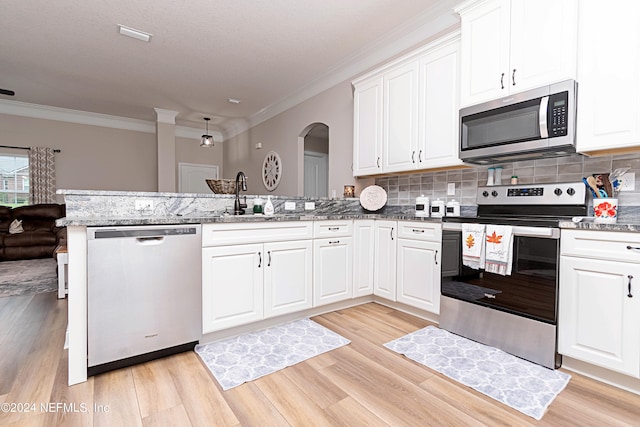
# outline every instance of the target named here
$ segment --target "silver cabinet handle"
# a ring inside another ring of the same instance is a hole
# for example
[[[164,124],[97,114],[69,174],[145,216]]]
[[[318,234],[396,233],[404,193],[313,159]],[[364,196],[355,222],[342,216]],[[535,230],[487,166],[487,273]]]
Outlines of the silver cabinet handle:
[[[412,158],[411,156],[412,160],[412,163],[416,164],[415,163],[415,151],[412,152]]]
[[[377,160],[376,165],[377,163],[377,168],[380,168],[380,157],[378,157]]]
[[[272,252],[268,251],[268,262],[267,267],[270,267],[271,263],[271,253]]]
[[[338,244],[340,243],[339,239],[338,241],[329,241],[329,244]]]
[[[515,75],[516,69],[513,69],[512,76],[512,85],[515,86],[516,84],[515,79]]]
[[[424,229],[420,230],[422,229],[412,229],[412,232],[415,233],[424,233],[425,231]]]
[[[629,245],[625,247],[627,248],[625,249],[630,250],[640,250],[640,247],[633,247]]]
[[[500,82],[501,86],[501,89],[504,89],[504,85],[503,80],[504,82],[504,77],[505,73],[502,73],[501,76]]]
[[[390,231],[390,234],[391,240],[394,240],[393,231],[394,233],[394,227],[392,227]]]
[[[438,265],[437,254],[438,256],[438,250],[435,250],[434,257],[435,265]]]
[[[418,159],[421,164],[422,161],[421,157],[422,151],[423,150],[420,150],[419,153]]]
[[[339,229],[339,227],[329,227],[328,230],[331,231],[338,231]]]
[[[260,268],[262,263],[261,252],[258,252],[259,258],[259,263],[258,268]]]
[[[633,296],[631,292],[631,281],[633,278],[633,276],[632,275],[628,275],[628,292],[627,296],[628,298],[632,298]]]

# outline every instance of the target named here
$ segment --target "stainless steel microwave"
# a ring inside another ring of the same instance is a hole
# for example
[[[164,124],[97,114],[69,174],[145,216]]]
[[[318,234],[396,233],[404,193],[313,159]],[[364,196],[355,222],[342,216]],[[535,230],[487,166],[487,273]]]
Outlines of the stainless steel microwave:
[[[544,157],[556,157],[575,153],[575,134],[577,83],[573,80],[564,81],[488,102],[460,109],[460,159],[467,163],[484,164]]]

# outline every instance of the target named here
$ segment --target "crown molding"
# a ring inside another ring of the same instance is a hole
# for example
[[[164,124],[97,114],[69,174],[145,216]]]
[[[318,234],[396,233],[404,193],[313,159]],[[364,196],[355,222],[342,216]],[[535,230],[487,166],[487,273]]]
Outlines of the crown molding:
[[[27,103],[16,101],[0,100],[0,114],[4,114],[49,120],[103,127],[156,134],[156,122],[141,120],[90,112]],[[182,126],[176,126],[175,136],[180,137],[199,140],[202,133],[201,129]],[[215,131],[210,131],[213,137],[215,142],[223,142],[223,134]],[[160,115],[171,110],[154,109]]]
[[[267,107],[250,116],[248,125],[246,130],[274,117],[279,114],[343,82],[347,81],[419,44],[429,42],[431,37],[459,23],[459,18],[452,9],[461,2],[457,0],[438,1],[433,7],[426,10],[415,18],[361,50],[355,55],[340,63],[331,70],[310,84],[299,90],[290,96]],[[234,133],[234,129],[225,130],[225,137],[230,138],[242,132]]]

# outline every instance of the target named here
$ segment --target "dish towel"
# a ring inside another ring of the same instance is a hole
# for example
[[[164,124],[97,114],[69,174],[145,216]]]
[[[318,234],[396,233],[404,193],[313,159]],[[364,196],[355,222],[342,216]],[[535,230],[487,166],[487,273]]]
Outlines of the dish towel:
[[[462,223],[462,255],[463,265],[467,266],[474,269],[482,269],[485,265],[484,249],[485,231],[485,225],[481,224],[472,224]]]
[[[486,225],[486,254],[485,271],[502,275],[510,275],[512,268],[512,246],[512,226]]]

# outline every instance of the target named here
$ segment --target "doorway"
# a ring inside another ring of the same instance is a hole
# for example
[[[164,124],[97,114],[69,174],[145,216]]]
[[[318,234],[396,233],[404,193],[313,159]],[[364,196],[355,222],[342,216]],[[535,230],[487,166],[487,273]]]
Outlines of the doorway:
[[[304,181],[304,197],[328,197],[328,176],[329,142],[329,129],[327,125],[322,123],[316,123],[307,127],[307,131],[304,135],[304,173],[303,177]]]

